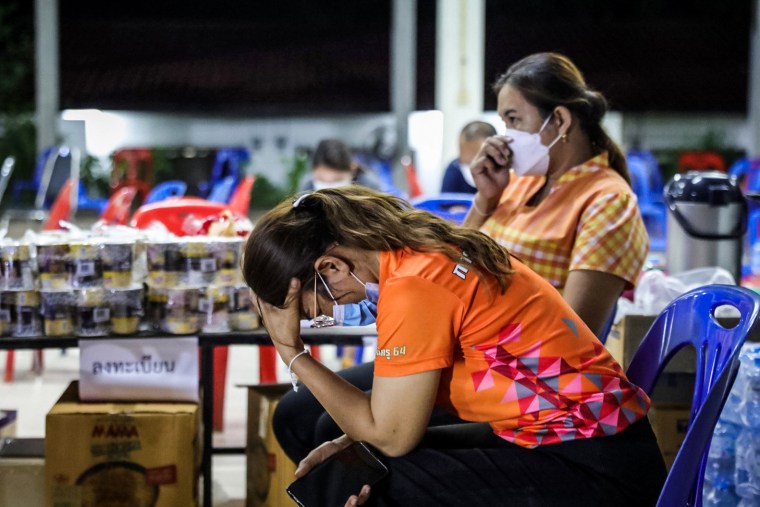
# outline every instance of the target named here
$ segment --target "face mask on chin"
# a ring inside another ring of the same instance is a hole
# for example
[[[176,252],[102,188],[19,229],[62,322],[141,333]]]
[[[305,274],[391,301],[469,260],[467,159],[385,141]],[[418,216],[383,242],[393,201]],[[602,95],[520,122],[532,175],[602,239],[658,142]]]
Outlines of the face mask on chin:
[[[545,176],[548,170],[549,162],[549,151],[559,140],[561,136],[559,136],[547,146],[543,145],[540,135],[548,123],[553,114],[548,116],[537,133],[531,133],[514,129],[506,129],[505,135],[513,140],[508,144],[512,152],[512,168],[518,176]]]
[[[377,308],[376,304],[366,299],[358,303],[338,305],[333,305],[333,317],[338,325],[349,326],[364,326],[372,324],[376,322]]]
[[[349,185],[353,182],[351,177],[343,178],[344,179],[328,182],[316,179],[312,179],[314,190],[320,190],[324,189],[337,188]]]

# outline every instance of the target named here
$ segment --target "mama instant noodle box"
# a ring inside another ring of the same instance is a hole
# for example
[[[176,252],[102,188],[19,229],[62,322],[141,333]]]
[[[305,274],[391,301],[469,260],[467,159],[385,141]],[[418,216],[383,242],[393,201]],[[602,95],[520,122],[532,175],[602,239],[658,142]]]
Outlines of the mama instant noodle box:
[[[200,463],[199,409],[195,403],[81,403],[78,398],[78,385],[74,381],[48,413],[46,419],[45,460],[46,507],[151,507],[198,506],[198,475]]]

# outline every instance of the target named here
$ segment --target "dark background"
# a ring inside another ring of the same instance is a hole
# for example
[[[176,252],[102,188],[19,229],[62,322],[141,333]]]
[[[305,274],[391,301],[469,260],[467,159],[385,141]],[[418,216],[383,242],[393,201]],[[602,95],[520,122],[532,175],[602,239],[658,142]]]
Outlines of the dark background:
[[[200,112],[233,115],[309,115],[389,111],[391,1],[387,0],[176,1],[134,0],[124,3],[84,0],[60,0],[61,107]],[[590,84],[605,93],[615,109],[627,112],[742,112],[746,111],[750,28],[752,0],[639,0],[486,0],[485,109],[495,109],[495,100],[489,84],[515,60],[533,52],[552,50],[565,53],[578,64]],[[0,12],[0,72],[16,71],[15,63],[29,55],[33,42],[31,0],[6,0]],[[417,109],[434,108],[435,28],[435,0],[418,0]],[[0,102],[6,110],[13,104],[33,104],[33,75],[22,70],[14,85],[0,86]]]

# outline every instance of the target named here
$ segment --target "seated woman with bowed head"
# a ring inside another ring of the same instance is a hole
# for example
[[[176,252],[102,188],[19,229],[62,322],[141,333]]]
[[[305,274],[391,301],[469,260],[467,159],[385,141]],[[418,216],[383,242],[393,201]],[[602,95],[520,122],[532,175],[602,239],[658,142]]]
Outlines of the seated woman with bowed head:
[[[370,489],[366,486],[348,499],[334,499],[333,505],[436,506],[445,505],[585,506],[594,505],[637,506],[654,505],[665,477],[665,467],[646,415],[651,400],[631,382],[590,330],[553,287],[483,233],[454,226],[395,197],[353,185],[308,193],[277,206],[260,219],[245,246],[243,273],[279,355],[345,433],[315,449],[298,465],[296,476],[306,475],[314,466],[354,441],[365,441],[377,450],[391,473]],[[314,298],[314,290],[339,304],[361,302],[369,291],[377,291],[377,349],[371,392],[358,389],[306,353],[300,334],[300,319],[324,315],[324,298]],[[448,426],[427,427],[434,407],[444,409],[465,422]]]

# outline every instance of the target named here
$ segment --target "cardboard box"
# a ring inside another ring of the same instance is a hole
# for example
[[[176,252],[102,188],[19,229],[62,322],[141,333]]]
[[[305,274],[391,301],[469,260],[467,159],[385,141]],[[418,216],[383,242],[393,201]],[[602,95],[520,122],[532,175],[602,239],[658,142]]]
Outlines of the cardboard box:
[[[650,421],[667,468],[669,471],[673,463],[687,432],[690,413],[690,404],[674,403],[653,403],[648,414]]]
[[[198,481],[200,461],[199,409],[196,403],[83,403],[78,400],[78,385],[74,381],[48,413],[46,419],[45,458],[45,504],[49,507],[92,507],[108,505],[142,505],[154,507],[198,506]]]
[[[295,479],[294,475],[296,466],[287,456],[278,443],[272,430],[272,416],[278,401],[292,386],[288,384],[265,384],[248,386],[248,411],[246,460],[247,464],[247,484],[246,507],[278,507],[294,504],[286,492],[286,487]]]
[[[0,409],[0,438],[8,437],[12,437],[16,436],[17,415],[17,411],[13,410],[8,410]]]
[[[4,507],[26,507],[43,505],[45,485],[44,476],[44,444],[42,439],[26,439],[4,438],[0,440],[0,505]]]

